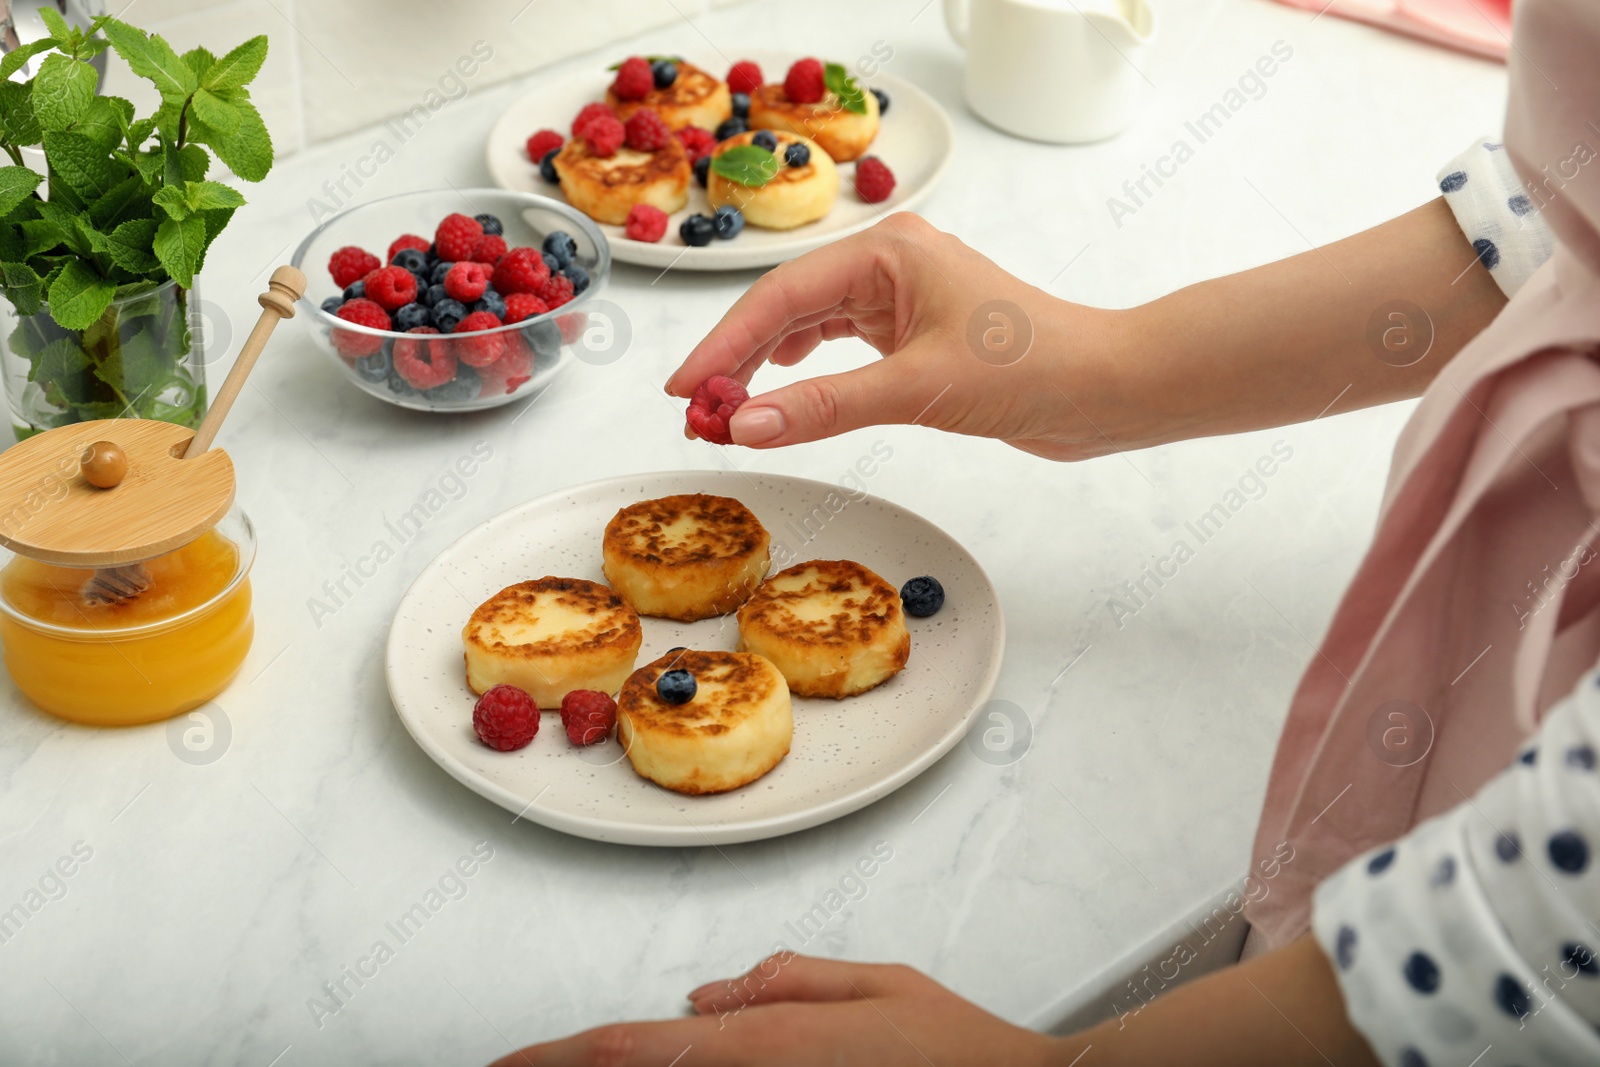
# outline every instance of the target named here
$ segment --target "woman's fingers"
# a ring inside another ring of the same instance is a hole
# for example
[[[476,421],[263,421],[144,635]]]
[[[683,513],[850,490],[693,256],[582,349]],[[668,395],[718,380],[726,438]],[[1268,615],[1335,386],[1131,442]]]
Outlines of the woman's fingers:
[[[689,998],[696,1011],[704,1015],[719,1015],[751,1006],[789,1001],[816,1002],[844,1001],[884,995],[892,989],[903,969],[893,965],[864,964],[802,956],[785,952],[769,957],[738,978],[709,983],[691,992]]]
[[[887,245],[874,227],[806,254],[767,273],[740,297],[665,384],[668,394],[687,397],[707,378],[718,374],[737,378],[745,371],[744,381],[755,371],[751,360],[763,357],[788,334],[792,324],[809,320],[814,323],[834,317],[859,291],[879,292],[888,280],[883,261]]]
[[[896,355],[846,372],[806,379],[751,398],[737,409],[729,421],[729,430],[735,444],[759,448],[782,446],[818,440],[866,426],[911,422],[934,401],[946,385],[909,371],[916,363]],[[905,352],[908,357],[915,348],[915,344]]]
[[[653,1022],[615,1024],[599,1027],[563,1039],[523,1048],[495,1062],[491,1067],[662,1067],[668,1063],[684,1067],[727,1067],[748,1062],[712,1015],[694,1018]]]

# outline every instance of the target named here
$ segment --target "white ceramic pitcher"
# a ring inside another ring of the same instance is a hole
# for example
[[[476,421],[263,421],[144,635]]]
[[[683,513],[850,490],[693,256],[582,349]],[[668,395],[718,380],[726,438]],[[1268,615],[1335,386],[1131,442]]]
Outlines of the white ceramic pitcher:
[[[946,20],[953,37],[967,49],[966,95],[973,112],[1000,129],[1026,138],[1055,143],[1083,143],[1112,137],[1132,123],[1145,80],[1141,71],[1145,53],[1156,32],[1156,17],[1147,0],[943,0]]]

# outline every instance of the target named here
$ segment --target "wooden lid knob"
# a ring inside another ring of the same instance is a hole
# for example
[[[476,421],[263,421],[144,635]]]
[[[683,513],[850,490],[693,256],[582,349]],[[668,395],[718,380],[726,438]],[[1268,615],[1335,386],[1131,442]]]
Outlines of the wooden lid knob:
[[[128,470],[128,459],[122,449],[113,442],[104,440],[91,443],[84,451],[80,459],[81,471],[86,481],[97,488],[106,489],[112,488],[121,483]]]

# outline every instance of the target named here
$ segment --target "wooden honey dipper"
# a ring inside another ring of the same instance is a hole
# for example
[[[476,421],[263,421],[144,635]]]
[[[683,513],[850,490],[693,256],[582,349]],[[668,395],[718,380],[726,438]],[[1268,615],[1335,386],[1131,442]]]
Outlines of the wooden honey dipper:
[[[302,297],[306,286],[305,274],[291,265],[278,266],[269,280],[269,289],[258,297],[262,312],[201,423],[179,458],[186,460],[206,454],[278,322],[295,316],[294,303]],[[141,561],[128,564],[98,568],[80,591],[86,602],[107,604],[122,603],[147,591],[151,577]],[[111,440],[97,440],[86,447],[78,462],[84,480],[98,489],[107,490],[120,485],[128,470],[128,459],[124,450]]]

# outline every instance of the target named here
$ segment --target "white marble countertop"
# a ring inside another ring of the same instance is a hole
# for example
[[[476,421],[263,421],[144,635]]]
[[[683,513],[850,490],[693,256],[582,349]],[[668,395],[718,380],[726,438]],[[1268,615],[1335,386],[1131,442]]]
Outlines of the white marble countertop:
[[[80,1064],[482,1063],[518,1045],[619,1017],[673,1015],[696,984],[746,968],[779,941],[822,955],[908,961],[1011,1020],[1047,1025],[1064,1004],[1110,1004],[1109,976],[1240,877],[1285,703],[1368,537],[1402,406],[1065,466],[917,428],[874,429],[778,453],[726,452],[685,439],[657,384],[755,275],[665,274],[619,267],[608,292],[633,323],[632,350],[611,366],[576,365],[520,420],[517,407],[455,420],[394,410],[342,383],[291,323],[260,365],[222,438],[240,469],[240,499],[260,529],[255,646],[240,678],[219,700],[231,735],[207,765],[180,759],[164,725],[102,731],[56,722],[0,684],[0,906],[44,900],[0,946],[0,1062]],[[719,849],[658,850],[598,845],[529,825],[459,786],[416,747],[393,714],[382,679],[382,646],[396,600],[422,566],[460,533],[509,506],[566,485],[646,468],[738,466],[835,480],[878,438],[895,448],[869,490],[925,514],[966,544],[995,580],[1010,630],[997,696],[1026,709],[1032,733],[1023,758],[998,766],[963,745],[902,791],[848,818],[787,838]],[[888,69],[928,88],[956,121],[958,156],[924,213],[1023,278],[1074,301],[1121,306],[1358,231],[1429,198],[1435,169],[1474,137],[1500,127],[1504,68],[1258,0],[1166,0],[1143,120],[1121,139],[1085,148],[1047,147],[1006,138],[973,118],[960,101],[960,53],[943,32],[937,3],[750,2],[639,40],[630,51],[730,54],[774,44],[841,58],[892,47]],[[213,250],[204,292],[233,318],[235,351],[268,272],[312,224],[306,201],[389,134],[379,129],[283,162]],[[483,184],[482,139],[501,108],[538,78],[453,103],[357,191],[360,199],[427,186]],[[349,601],[315,628],[309,602],[477,441],[492,442],[495,458]],[[1294,56],[1120,227],[1105,206],[1279,39]],[[1280,441],[1293,455],[1137,613],[1116,619],[1109,602]],[[893,857],[808,943],[788,930],[875,847]],[[404,944],[386,928],[476,849],[493,853]],[[855,343],[835,343],[806,369],[839,369],[866,357]],[[74,850],[90,856],[59,884],[44,876]],[[318,1016],[328,981],[345,983],[338,1011]],[[393,958],[362,966],[381,939]]]

